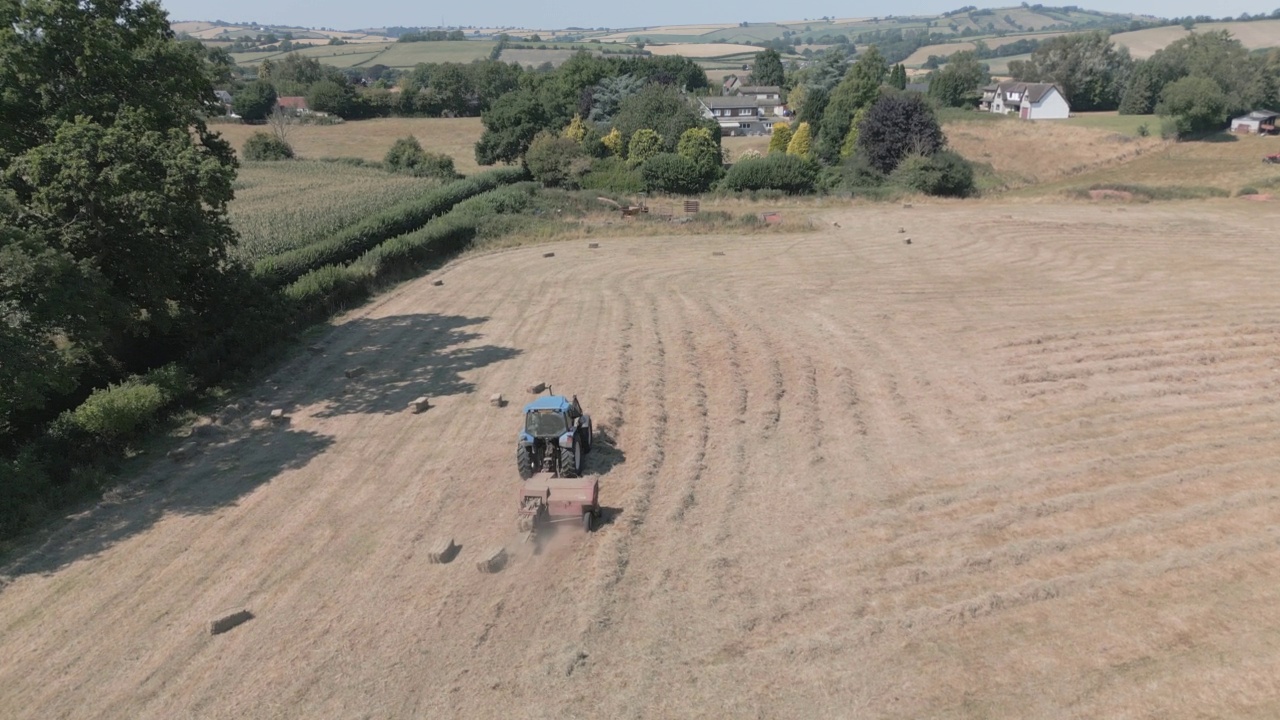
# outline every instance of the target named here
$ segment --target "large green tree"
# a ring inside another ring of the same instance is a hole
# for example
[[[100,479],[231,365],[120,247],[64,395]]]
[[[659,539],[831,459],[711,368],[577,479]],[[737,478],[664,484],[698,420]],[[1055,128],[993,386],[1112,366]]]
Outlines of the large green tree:
[[[1171,44],[1148,59],[1137,64],[1125,91],[1120,110],[1127,114],[1147,114],[1154,111],[1168,86],[1186,77],[1207,78],[1217,85],[1224,97],[1227,111],[1237,112],[1270,107],[1277,103],[1277,67],[1268,56],[1254,55],[1225,31],[1193,33]]]
[[[842,144],[849,131],[853,116],[860,110],[874,103],[889,72],[887,63],[876,47],[872,46],[861,54],[832,93],[823,115],[818,132],[815,151],[819,159],[827,163],[834,163],[838,161]]]
[[[944,68],[932,74],[930,78],[928,94],[944,106],[956,107],[973,106],[979,98],[979,89],[990,80],[989,68],[980,62],[973,51],[963,51],[952,54]]]
[[[86,388],[189,355],[195,342],[217,332],[234,268],[226,259],[235,236],[225,216],[236,168],[231,148],[206,126],[203,118],[214,102],[214,70],[200,49],[177,42],[158,3],[121,0],[27,0],[0,4],[0,192],[8,209],[0,214],[0,311],[6,357],[27,358],[21,363],[0,363],[0,386],[24,385],[23,396],[6,401],[10,408],[42,409],[44,414],[24,414],[19,434],[35,432],[40,422],[82,396]]]
[[[628,97],[621,102],[613,124],[628,141],[632,134],[643,128],[653,129],[664,139],[663,150],[667,152],[675,152],[682,134],[688,129],[702,126],[705,122],[680,93],[672,87],[656,84],[650,84],[637,93]],[[714,137],[719,142],[718,125]]]
[[[776,50],[766,49],[756,54],[750,77],[750,84],[761,86],[782,86],[785,79],[785,73],[780,54]]]
[[[1126,47],[1116,47],[1105,31],[1088,32],[1057,36],[1040,44],[1026,61],[1010,61],[1009,72],[1016,81],[1054,83],[1059,86],[1074,111],[1113,110],[1118,107],[1133,67],[1133,62]]]

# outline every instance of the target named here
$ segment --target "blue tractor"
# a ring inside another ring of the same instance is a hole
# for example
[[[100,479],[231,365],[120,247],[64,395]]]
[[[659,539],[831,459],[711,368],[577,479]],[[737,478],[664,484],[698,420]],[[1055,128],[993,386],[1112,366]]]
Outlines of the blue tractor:
[[[570,398],[549,394],[527,404],[524,409],[524,427],[518,440],[517,459],[520,476],[526,480],[540,472],[552,473],[559,477],[570,478],[580,477],[584,468],[584,457],[591,449],[593,430],[590,417],[583,412],[576,396]]]

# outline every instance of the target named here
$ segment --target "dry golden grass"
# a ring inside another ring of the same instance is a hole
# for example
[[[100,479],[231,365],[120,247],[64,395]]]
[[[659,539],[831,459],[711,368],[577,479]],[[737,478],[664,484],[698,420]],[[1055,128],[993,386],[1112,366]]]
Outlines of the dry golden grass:
[[[1050,121],[1023,121],[1016,118],[985,118],[976,120],[947,122],[944,129],[949,145],[970,160],[990,164],[1009,186],[1015,187],[1047,182],[1084,173],[1104,166],[1120,166],[1166,145],[1157,138],[1136,138],[1124,136],[1107,130],[1067,125]]]
[[[474,147],[483,130],[480,118],[384,118],[344,123],[332,126],[302,125],[293,128],[289,137],[297,155],[304,158],[341,157],[354,157],[380,162],[396,139],[414,135],[426,150],[453,156],[458,172],[470,174],[480,169],[475,160]],[[238,124],[217,124],[212,127],[219,132],[239,151],[250,134],[267,128]]]
[[[1243,22],[1207,23],[1195,25],[1195,31],[1201,33],[1219,30],[1227,30],[1247,48],[1252,49],[1280,47],[1280,19]],[[1136,58],[1146,58],[1175,41],[1186,36],[1189,32],[1180,26],[1168,26],[1116,34],[1111,37],[1115,43],[1129,48],[1131,54]]]
[[[727,43],[677,43],[666,45],[647,45],[645,49],[656,55],[679,55],[691,58],[709,58],[759,52],[760,48],[755,46]]]
[[[743,136],[722,137],[722,147],[728,150],[731,160],[737,160],[746,150],[753,149],[762,153],[766,153],[771,135],[749,135]]]
[[[1277,718],[1280,708],[1280,494],[1276,488],[1280,402],[1280,258],[1273,239],[1280,204],[1226,201],[1117,207],[1074,202],[831,204],[818,232],[600,238],[597,250],[583,241],[508,250],[459,261],[351,311],[217,414],[189,461],[157,460],[121,492],[43,535],[0,570],[0,705],[6,718],[368,717],[513,718]],[[521,389],[541,380],[580,397],[599,433],[587,467],[598,476],[609,522],[591,536],[565,526],[536,551],[516,534],[511,443],[520,424]],[[237,607],[256,617],[214,638],[205,623]],[[501,544],[512,558],[500,574],[476,573],[474,561]],[[451,565],[429,563],[427,551],[446,536],[462,546]],[[268,411],[285,407],[291,424],[266,426]],[[406,414],[406,403],[425,393],[433,409]],[[492,392],[512,399],[503,410],[486,404]]]

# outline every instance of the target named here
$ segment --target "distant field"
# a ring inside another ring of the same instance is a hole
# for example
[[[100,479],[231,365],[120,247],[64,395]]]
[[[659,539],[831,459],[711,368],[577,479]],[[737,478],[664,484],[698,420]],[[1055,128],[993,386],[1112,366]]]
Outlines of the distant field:
[[[1018,60],[1026,60],[1030,58],[1030,53],[998,58],[994,58],[984,61],[989,67],[991,74],[999,76],[1004,76],[1008,74],[1008,69],[1009,63]]]
[[[918,67],[926,62],[930,55],[943,56],[967,50],[974,50],[978,39],[936,44],[922,47],[918,49],[902,62],[908,67]],[[1066,32],[1051,32],[1047,33],[1027,33],[1001,37],[979,38],[990,48],[996,48],[1026,39],[1045,39],[1064,34]],[[982,61],[989,64],[998,58]]]
[[[470,175],[480,169],[474,158],[474,146],[483,129],[479,118],[382,118],[350,122],[332,126],[298,126],[292,130],[289,140],[300,158],[351,157],[380,162],[396,139],[414,135],[428,151],[444,153],[454,158],[456,170]],[[212,128],[222,134],[239,151],[248,136],[263,127],[238,124],[217,124]]]
[[[680,55],[691,58],[710,58],[727,56],[746,53],[754,54],[760,52],[761,48],[748,45],[724,43],[685,43],[683,44],[661,45],[650,45],[645,48],[656,55]]]
[[[723,24],[683,25],[656,26],[651,28],[635,29],[612,33],[598,37],[603,42],[614,41],[625,42],[628,37],[636,35],[662,35],[697,36],[716,31],[736,27],[732,22]]]
[[[1201,33],[1218,30],[1227,30],[1247,48],[1254,49],[1280,47],[1280,20],[1262,20],[1260,21],[1213,23],[1196,24],[1195,31]],[[1146,58],[1175,41],[1186,36],[1188,32],[1182,26],[1170,26],[1117,34],[1112,36],[1115,43],[1129,48],[1131,54],[1137,58]]]
[[[327,44],[295,51],[302,55],[314,58],[325,64],[341,68],[365,65],[380,64],[395,68],[407,69],[422,63],[456,62],[463,63],[488,58],[495,43],[486,41],[359,44],[332,46]],[[506,49],[501,56],[504,62],[516,62],[526,66],[538,66],[548,61],[558,66],[580,48],[599,52],[600,45],[581,43],[560,44],[561,49]],[[240,65],[255,65],[267,59],[279,58],[288,53],[237,53],[232,56]]]

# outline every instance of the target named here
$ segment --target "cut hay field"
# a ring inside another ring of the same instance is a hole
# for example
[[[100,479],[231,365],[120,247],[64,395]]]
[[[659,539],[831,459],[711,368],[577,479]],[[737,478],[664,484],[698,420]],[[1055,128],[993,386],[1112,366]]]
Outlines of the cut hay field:
[[[296,126],[290,132],[289,141],[300,158],[351,157],[380,162],[397,139],[411,135],[415,136],[427,151],[443,153],[452,157],[459,172],[470,174],[479,168],[475,161],[474,146],[483,130],[480,118],[379,118],[329,126],[309,125]],[[229,141],[238,152],[252,133],[265,130],[265,126],[234,124],[216,124],[211,127]]]
[[[1280,19],[1242,22],[1204,23],[1195,25],[1195,31],[1202,33],[1220,30],[1226,30],[1248,49],[1256,49],[1280,47]],[[1135,58],[1148,58],[1157,51],[1186,36],[1189,32],[1180,26],[1169,26],[1116,34],[1111,37],[1116,44],[1127,47]]]
[[[926,203],[811,209],[825,229],[800,235],[602,238],[599,250],[578,242],[473,256],[382,296],[308,340],[322,351],[296,355],[212,415],[189,461],[157,460],[127,487],[8,557],[0,586],[0,704],[7,718],[343,717],[1270,718],[1280,716],[1280,437],[1280,256],[1274,239],[1280,204],[1225,200],[1190,204]],[[566,526],[535,551],[516,534],[513,443],[527,386],[540,380],[580,398],[599,430],[588,468],[599,477],[607,524],[589,536]],[[254,617],[228,633],[210,637],[207,622],[237,608]],[[477,573],[475,561],[500,544],[512,558],[499,574]],[[451,565],[430,564],[430,545],[451,536],[462,548]],[[263,422],[272,407],[288,411],[288,425]],[[404,410],[420,394],[433,402],[422,415]],[[504,393],[512,404],[491,408],[489,394]]]
[[[647,45],[645,49],[656,55],[680,55],[691,58],[712,58],[745,54],[753,55],[759,52],[760,48],[748,45],[729,43],[682,43],[663,45]]]

